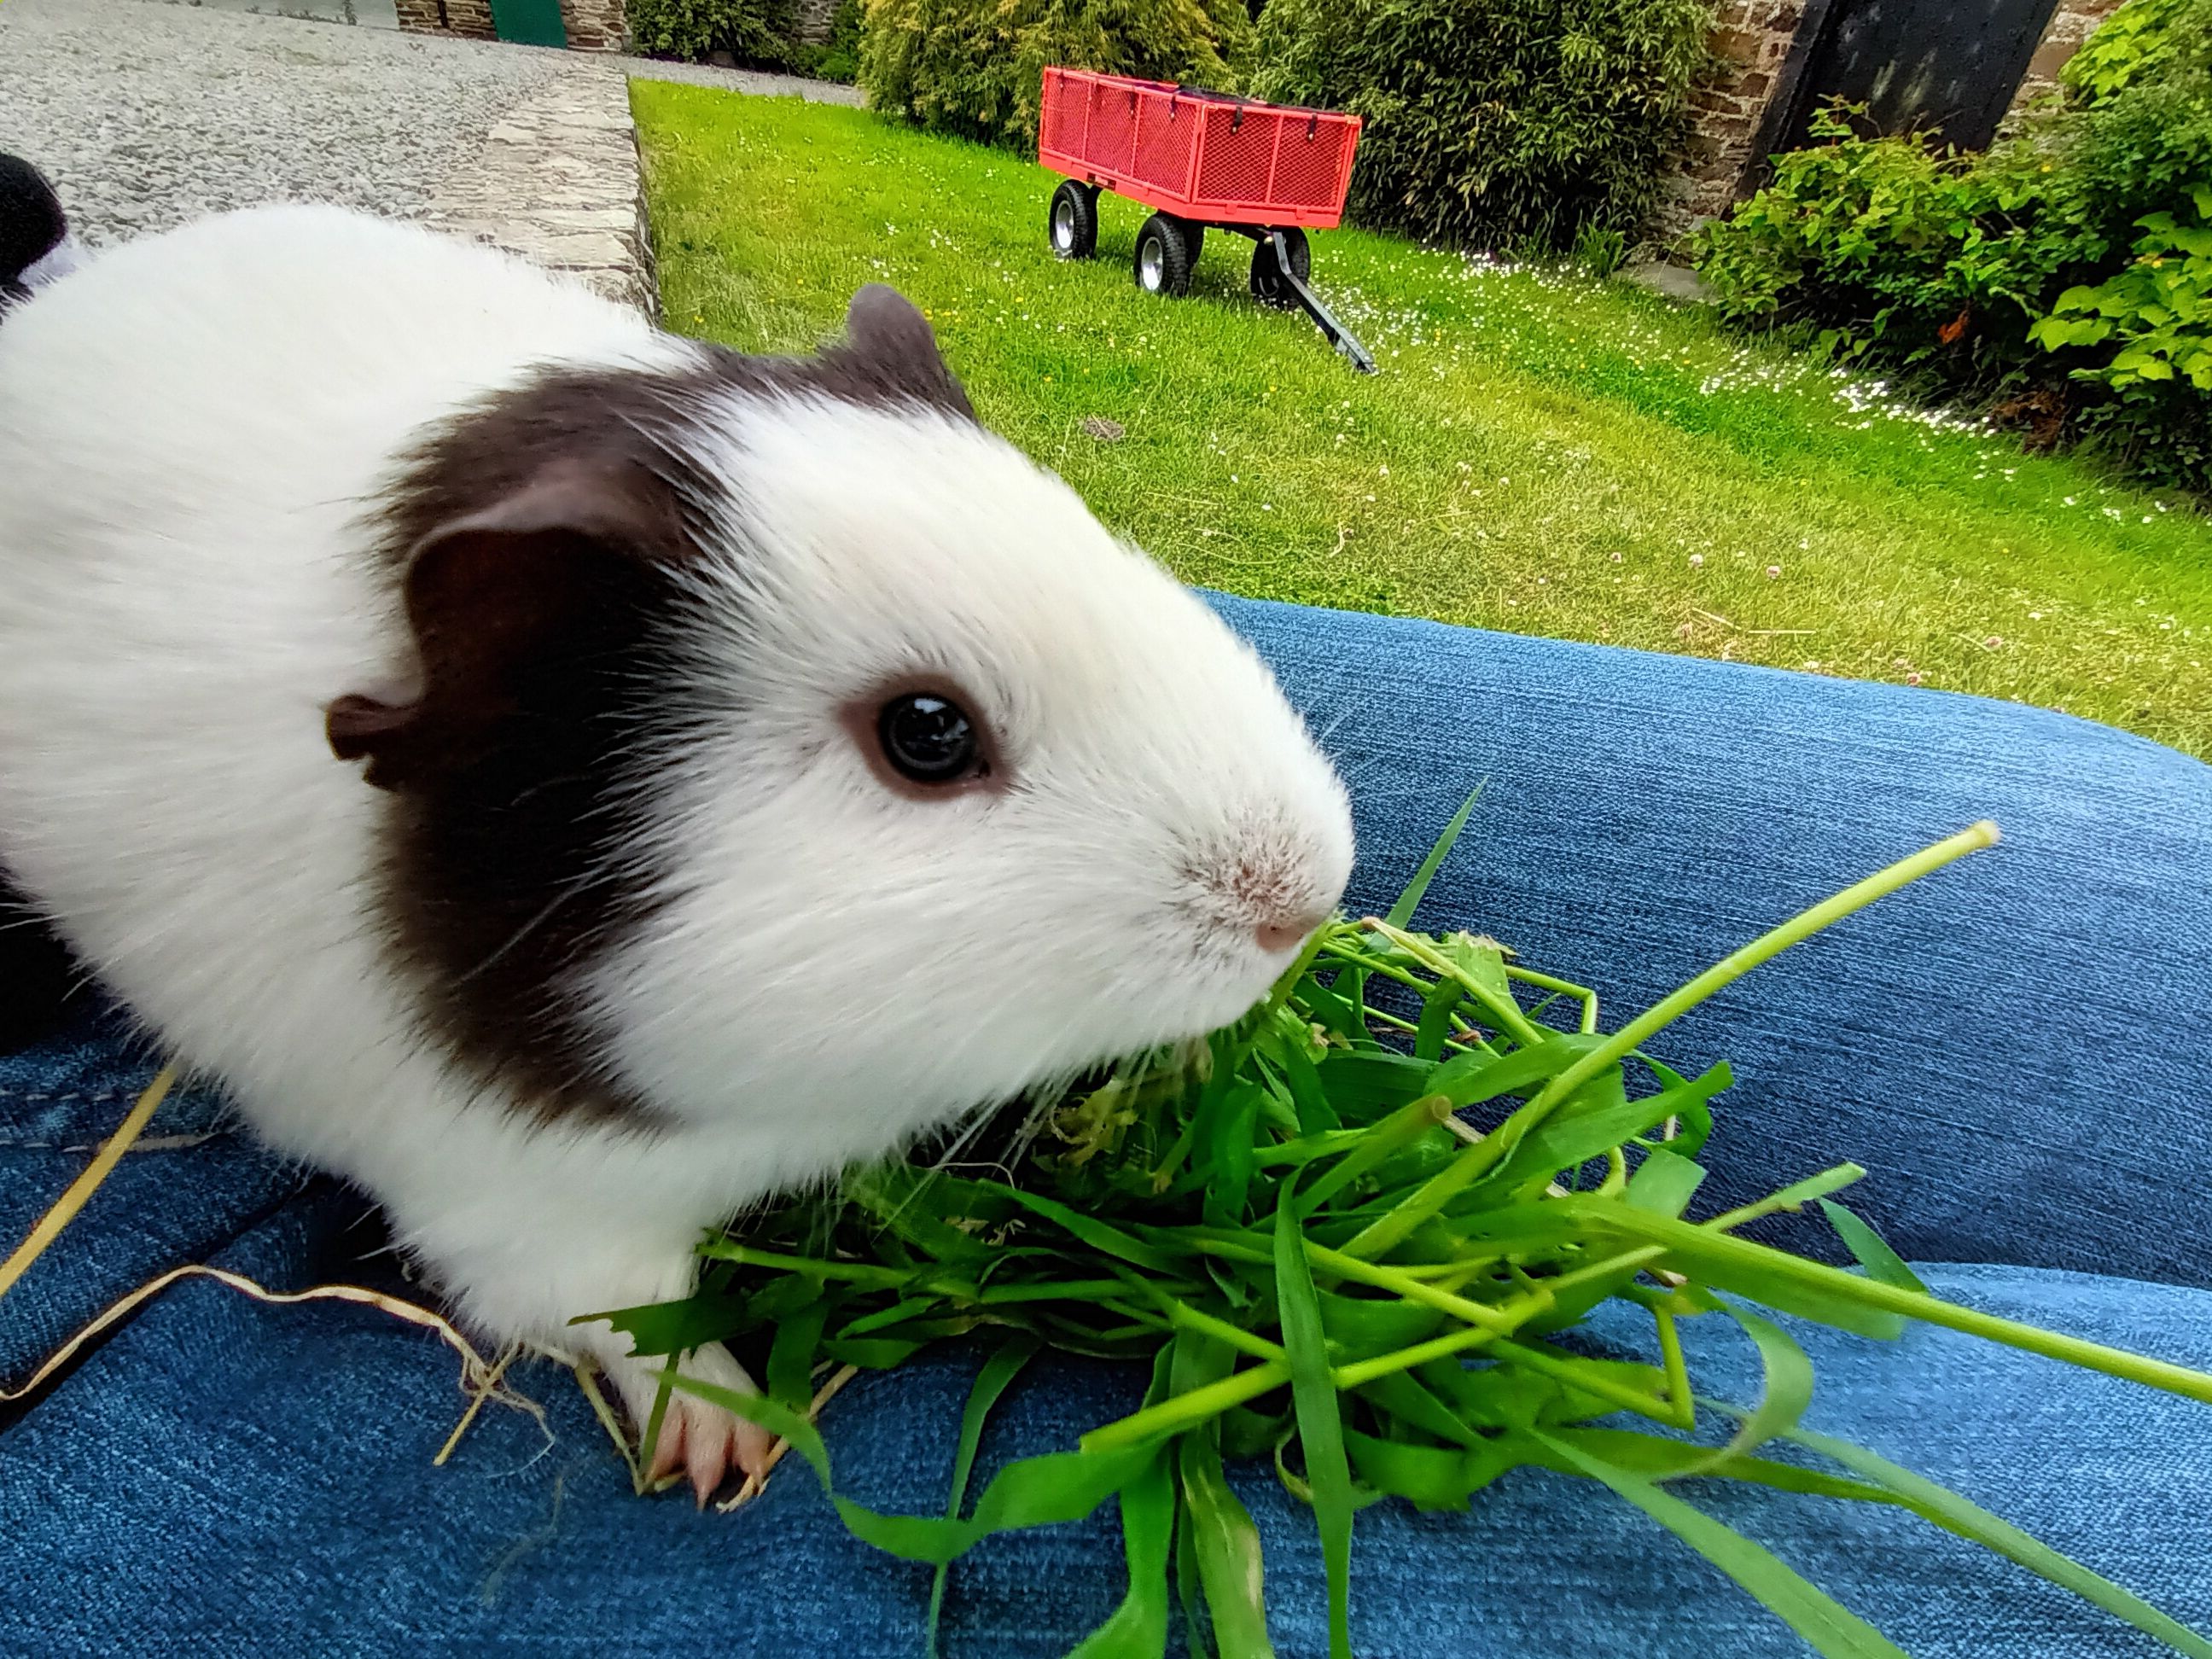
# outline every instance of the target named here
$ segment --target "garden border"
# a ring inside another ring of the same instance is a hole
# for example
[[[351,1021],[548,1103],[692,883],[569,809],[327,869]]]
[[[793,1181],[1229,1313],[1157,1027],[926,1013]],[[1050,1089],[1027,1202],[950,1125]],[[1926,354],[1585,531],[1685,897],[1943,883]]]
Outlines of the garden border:
[[[476,155],[442,179],[434,194],[428,222],[441,231],[501,247],[553,270],[575,276],[605,295],[657,319],[658,297],[638,143],[629,105],[628,76],[617,64],[583,59],[501,117]]]

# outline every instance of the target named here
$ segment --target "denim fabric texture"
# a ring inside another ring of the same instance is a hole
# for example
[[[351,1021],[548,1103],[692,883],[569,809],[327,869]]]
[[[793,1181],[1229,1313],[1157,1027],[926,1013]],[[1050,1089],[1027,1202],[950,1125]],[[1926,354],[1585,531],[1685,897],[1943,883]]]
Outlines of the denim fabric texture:
[[[2083,1336],[2212,1367],[2212,768],[2065,716],[1960,697],[1219,598],[1215,603],[1272,660],[1352,781],[1364,848],[1353,905],[1386,902],[1469,786],[1485,793],[1423,920],[1487,930],[1539,966],[1597,986],[1610,1027],[1774,921],[1978,817],[1996,817],[2007,839],[1763,969],[1667,1033],[1656,1051],[1685,1070],[1724,1056],[1736,1066],[1709,1159],[1741,1194],[1852,1157],[1873,1171],[1852,1200],[1917,1261],[1939,1294]],[[463,1407],[453,1354],[428,1334],[354,1306],[269,1307],[204,1279],[175,1285],[0,1432],[0,1655],[690,1651],[860,1659],[918,1653],[929,1572],[855,1544],[796,1461],[744,1511],[700,1516],[683,1498],[641,1502],[566,1374],[539,1365],[514,1375],[546,1419],[489,1407],[446,1468],[429,1463]],[[1884,1345],[1796,1325],[1821,1379],[1809,1422],[1941,1480],[2201,1628],[2212,1628],[2212,1409],[1936,1330]],[[1592,1484],[1523,1470],[1449,1516],[1376,1504],[1358,1520],[1352,1629],[1362,1656],[1783,1656],[1805,1644],[1656,1525]],[[173,1099],[79,1219],[0,1307],[0,1378],[13,1380],[112,1297],[179,1261],[210,1261],[283,1289],[340,1278],[404,1290],[363,1199],[260,1154],[202,1091]],[[1898,1511],[1696,1481],[1680,1493],[1754,1537],[1925,1659],[2117,1659],[2163,1650],[2027,1573]],[[11,1244],[76,1173],[155,1068],[103,1012],[0,1066],[0,1243]],[[1124,1581],[1111,1515],[982,1545],[952,1571],[945,1652],[1013,1659],[1061,1655],[1111,1609]],[[823,1419],[841,1485],[881,1508],[939,1510],[973,1355],[948,1352],[852,1384]],[[1060,1360],[1036,1365],[1001,1403],[979,1474],[1131,1408],[1143,1379],[1128,1369]],[[1286,1656],[1326,1651],[1319,1552],[1309,1516],[1257,1466],[1234,1472],[1266,1539],[1275,1642]],[[1759,1374],[1743,1339],[1698,1320],[1692,1363],[1705,1393],[1747,1401]]]

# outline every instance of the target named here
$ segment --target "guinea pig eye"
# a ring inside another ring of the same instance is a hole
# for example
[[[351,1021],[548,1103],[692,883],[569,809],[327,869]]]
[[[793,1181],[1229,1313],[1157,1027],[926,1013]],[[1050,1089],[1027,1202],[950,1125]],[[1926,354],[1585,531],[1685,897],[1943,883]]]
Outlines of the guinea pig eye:
[[[886,762],[902,776],[920,785],[954,784],[979,774],[982,769],[982,744],[977,724],[963,708],[945,696],[919,692],[900,695],[884,704],[876,720],[877,738]]]

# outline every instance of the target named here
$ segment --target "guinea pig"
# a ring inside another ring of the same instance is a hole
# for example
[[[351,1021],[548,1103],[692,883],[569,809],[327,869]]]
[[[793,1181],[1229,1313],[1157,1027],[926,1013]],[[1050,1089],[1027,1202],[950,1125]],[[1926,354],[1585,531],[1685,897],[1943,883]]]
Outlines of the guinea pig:
[[[773,1191],[822,1180],[1098,1063],[1204,1034],[1252,1006],[1339,901],[1353,852],[1346,791],[1263,664],[1198,598],[1096,522],[1071,489],[981,425],[920,313],[885,287],[858,293],[840,341],[808,357],[756,357],[659,332],[632,312],[495,251],[334,209],[286,206],[222,216],[106,252],[10,313],[0,331],[0,860],[79,957],[193,1074],[221,1086],[271,1148],[356,1182],[472,1329],[598,1363],[641,1421],[659,1365],[580,1315],[686,1294],[702,1232]],[[706,1492],[768,1447],[751,1425],[679,1393],[657,1460]],[[718,1347],[690,1354],[686,1371],[741,1389],[745,1374]]]
[[[21,157],[0,153],[0,310],[65,275],[82,262],[82,251],[70,230],[62,203],[49,180],[35,166]]]

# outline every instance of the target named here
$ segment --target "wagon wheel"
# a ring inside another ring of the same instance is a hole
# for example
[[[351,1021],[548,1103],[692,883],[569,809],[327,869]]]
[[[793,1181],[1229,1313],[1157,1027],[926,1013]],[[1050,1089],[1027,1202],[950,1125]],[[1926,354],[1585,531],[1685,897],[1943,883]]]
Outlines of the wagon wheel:
[[[1283,272],[1271,236],[1264,234],[1256,240],[1251,266],[1249,283],[1251,294],[1262,303],[1284,307],[1294,307],[1297,303],[1294,292],[1283,279]],[[1289,253],[1289,271],[1302,283],[1309,279],[1310,269],[1310,243],[1303,229],[1291,226],[1280,232]]]
[[[1052,198],[1048,225],[1049,243],[1056,256],[1064,259],[1086,258],[1095,255],[1097,228],[1097,189],[1068,179],[1059,185]]]
[[[1167,214],[1155,213],[1141,226],[1135,246],[1134,276],[1137,284],[1147,293],[1176,297],[1188,294],[1193,269],[1202,246],[1203,227]]]

